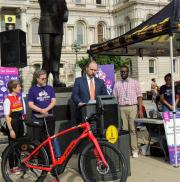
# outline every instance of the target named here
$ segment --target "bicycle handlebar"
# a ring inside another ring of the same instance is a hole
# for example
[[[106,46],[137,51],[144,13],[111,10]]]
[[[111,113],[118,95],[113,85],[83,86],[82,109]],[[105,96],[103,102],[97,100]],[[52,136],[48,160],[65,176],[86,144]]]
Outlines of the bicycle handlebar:
[[[88,121],[89,122],[93,120],[96,120],[97,118],[97,114],[91,114],[91,116],[87,117],[85,117],[85,122]]]

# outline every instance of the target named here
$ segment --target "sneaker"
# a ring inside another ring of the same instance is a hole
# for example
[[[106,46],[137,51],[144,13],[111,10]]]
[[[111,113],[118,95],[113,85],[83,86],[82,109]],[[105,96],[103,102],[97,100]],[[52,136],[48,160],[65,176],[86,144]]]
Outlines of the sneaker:
[[[133,151],[133,153],[132,157],[134,158],[138,158],[138,152],[137,151]]]
[[[21,169],[20,171],[19,167],[14,167],[10,169],[10,171],[12,174],[16,174],[17,175],[21,174]]]

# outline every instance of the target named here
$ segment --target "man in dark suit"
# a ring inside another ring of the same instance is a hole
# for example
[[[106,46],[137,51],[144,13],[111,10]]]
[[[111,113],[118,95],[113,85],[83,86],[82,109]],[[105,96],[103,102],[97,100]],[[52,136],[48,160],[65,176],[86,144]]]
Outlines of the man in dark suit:
[[[39,28],[38,32],[40,36],[41,46],[42,50],[42,54],[43,60],[42,69],[46,70],[47,74],[52,73],[54,81],[53,82],[53,86],[57,87],[61,86],[65,86],[59,80],[59,69],[61,54],[63,35],[63,23],[68,21],[68,11],[67,7],[66,2],[65,0],[38,0],[40,6],[41,12],[40,20],[39,24]]]
[[[83,77],[76,78],[73,89],[71,98],[72,98],[73,101],[79,108],[85,104],[92,101],[92,102],[95,101],[97,95],[107,95],[107,90],[103,80],[100,79],[95,77],[98,67],[97,63],[94,61],[89,61],[86,67],[86,72]],[[80,119],[80,117],[77,118]],[[78,114],[80,114],[79,112]]]

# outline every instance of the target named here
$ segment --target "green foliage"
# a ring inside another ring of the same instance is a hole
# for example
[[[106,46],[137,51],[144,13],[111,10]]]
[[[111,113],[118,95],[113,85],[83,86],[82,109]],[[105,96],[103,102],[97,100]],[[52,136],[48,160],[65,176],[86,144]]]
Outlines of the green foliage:
[[[80,59],[77,63],[80,68],[83,69],[87,63],[89,59],[88,58],[82,57],[81,60]]]
[[[35,72],[34,71],[33,76],[31,83],[31,86],[35,86],[37,83]]]
[[[115,68],[115,69],[119,69],[122,66],[127,65],[128,67],[129,63],[129,60],[125,59],[127,60],[121,58],[120,56],[110,56],[98,55],[96,58],[96,62],[101,65],[104,64],[114,64]],[[82,57],[82,59],[77,62],[79,63],[77,63],[81,69],[83,69],[87,63],[89,59],[88,58]]]

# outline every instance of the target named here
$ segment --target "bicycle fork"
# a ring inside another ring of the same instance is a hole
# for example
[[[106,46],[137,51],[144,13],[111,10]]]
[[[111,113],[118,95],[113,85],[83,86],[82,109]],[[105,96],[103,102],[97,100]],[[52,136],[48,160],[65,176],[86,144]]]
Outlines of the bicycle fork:
[[[103,153],[97,140],[92,134],[90,137],[91,138],[93,143],[94,143],[94,147],[93,152],[94,155],[97,160],[97,170],[100,172],[98,173],[104,174],[108,173],[109,169],[109,166],[105,158]]]

